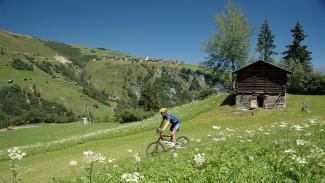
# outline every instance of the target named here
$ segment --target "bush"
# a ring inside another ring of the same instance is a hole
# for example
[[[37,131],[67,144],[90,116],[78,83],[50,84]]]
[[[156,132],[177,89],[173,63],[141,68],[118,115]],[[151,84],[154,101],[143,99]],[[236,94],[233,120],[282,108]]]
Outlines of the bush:
[[[145,111],[141,109],[137,108],[127,108],[117,113],[115,113],[115,116],[119,122],[124,123],[126,123],[136,121],[140,121],[149,117],[153,115],[154,115],[155,112],[151,111]]]
[[[213,94],[212,90],[210,88],[206,87],[204,88],[203,88],[195,93],[195,99],[201,100],[207,98],[208,96]]]
[[[11,66],[16,69],[21,70],[28,70],[33,71],[33,65],[24,63],[22,60],[18,59],[15,59],[11,62]]]
[[[88,96],[104,104],[104,105],[111,106],[111,105],[108,101],[109,99],[107,95],[106,96],[105,92],[101,92],[99,91],[95,88],[88,86],[87,86],[83,88],[82,92]]]
[[[35,61],[31,61],[32,63],[38,67],[38,68],[51,75],[53,75],[53,73],[51,67],[53,67],[53,65],[49,62],[47,61],[43,61],[39,63],[40,62]]]
[[[320,95],[325,94],[325,77],[318,73],[314,72],[306,72],[304,68],[301,64],[288,61],[290,62],[283,62],[280,64],[288,69],[293,72],[288,78],[288,90],[287,88],[288,93],[297,94],[303,94]]]
[[[55,65],[55,68],[54,68],[56,72],[60,73],[66,77],[72,80],[77,81],[79,80],[77,76],[76,75],[73,70],[72,70],[68,67],[63,64],[58,64],[60,65]]]

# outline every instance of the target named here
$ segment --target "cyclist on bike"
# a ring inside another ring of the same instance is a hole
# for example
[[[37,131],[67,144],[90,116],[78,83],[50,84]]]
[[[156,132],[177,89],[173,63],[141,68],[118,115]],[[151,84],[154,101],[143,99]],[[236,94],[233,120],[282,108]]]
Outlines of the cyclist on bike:
[[[171,137],[170,141],[174,143],[172,144],[175,145],[176,141],[176,132],[179,131],[179,130],[181,123],[180,119],[176,116],[174,114],[168,113],[167,112],[167,108],[161,108],[160,111],[159,111],[162,116],[162,120],[160,124],[160,127],[158,128],[159,132],[163,132],[167,127],[170,123],[171,125],[170,130],[169,134],[170,132]],[[163,125],[164,121],[167,121],[164,126]]]

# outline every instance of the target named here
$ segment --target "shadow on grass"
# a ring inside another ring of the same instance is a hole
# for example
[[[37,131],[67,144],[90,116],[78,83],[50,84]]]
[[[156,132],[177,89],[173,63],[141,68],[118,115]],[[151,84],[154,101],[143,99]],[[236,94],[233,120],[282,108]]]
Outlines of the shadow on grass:
[[[235,94],[231,94],[229,95],[228,95],[226,99],[219,105],[222,106],[227,105],[231,106],[235,106],[235,98],[236,100]]]

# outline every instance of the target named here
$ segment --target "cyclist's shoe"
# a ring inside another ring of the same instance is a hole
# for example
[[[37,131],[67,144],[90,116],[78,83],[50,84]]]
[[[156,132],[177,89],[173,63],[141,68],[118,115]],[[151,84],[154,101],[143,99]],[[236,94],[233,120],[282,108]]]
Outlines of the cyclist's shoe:
[[[181,148],[181,144],[180,144],[177,142],[176,142],[173,148],[176,149],[180,149]]]
[[[168,146],[170,146],[172,149],[175,145],[175,143],[170,141],[166,142]]]

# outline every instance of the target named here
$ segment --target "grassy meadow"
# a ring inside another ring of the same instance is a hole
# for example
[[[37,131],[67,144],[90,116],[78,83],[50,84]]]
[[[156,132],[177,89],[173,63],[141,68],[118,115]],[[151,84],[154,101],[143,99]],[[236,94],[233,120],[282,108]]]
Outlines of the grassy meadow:
[[[0,132],[2,153],[1,158],[5,156],[7,147],[19,146],[27,153],[27,157],[18,162],[21,167],[19,174],[23,182],[87,182],[83,152],[89,150],[100,153],[106,157],[105,164],[95,163],[93,182],[124,182],[127,176],[137,176],[140,182],[271,182],[318,182],[325,178],[324,164],[325,135],[324,131],[325,112],[324,114],[325,96],[310,96],[288,95],[286,109],[242,111],[224,103],[227,95],[213,96],[205,100],[191,103],[170,110],[182,118],[182,126],[179,135],[185,135],[191,138],[190,147],[149,159],[144,155],[147,144],[156,139],[155,131],[161,118],[157,115],[144,121],[122,125],[105,123],[85,126],[76,123],[55,125],[54,126],[42,125],[40,127],[20,129],[15,131]],[[0,175],[4,182],[10,181],[9,158],[3,158],[0,162]],[[204,156],[202,165],[197,164],[193,157],[199,153]],[[301,112],[301,108],[304,101],[308,101],[310,112]],[[78,160],[78,165],[73,167],[68,165],[69,160]],[[135,161],[136,152],[141,159],[140,163]],[[213,124],[222,127],[218,130],[212,129]],[[39,137],[32,137],[39,133]]]

